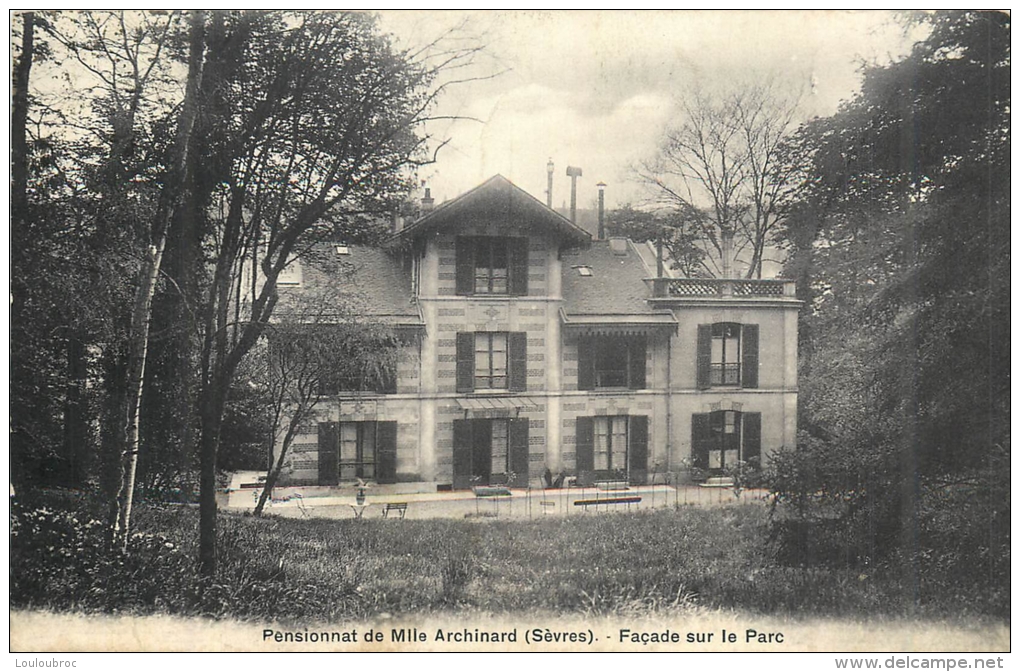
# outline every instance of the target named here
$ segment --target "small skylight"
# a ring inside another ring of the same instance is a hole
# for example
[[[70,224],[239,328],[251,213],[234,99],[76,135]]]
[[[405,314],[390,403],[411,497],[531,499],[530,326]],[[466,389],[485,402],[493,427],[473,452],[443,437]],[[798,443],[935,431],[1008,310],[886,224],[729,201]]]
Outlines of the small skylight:
[[[577,270],[578,274],[583,277],[589,277],[593,276],[593,271],[591,267],[586,265],[579,265],[572,267]]]
[[[336,246],[336,255],[350,255],[350,250],[349,245],[344,244]]]

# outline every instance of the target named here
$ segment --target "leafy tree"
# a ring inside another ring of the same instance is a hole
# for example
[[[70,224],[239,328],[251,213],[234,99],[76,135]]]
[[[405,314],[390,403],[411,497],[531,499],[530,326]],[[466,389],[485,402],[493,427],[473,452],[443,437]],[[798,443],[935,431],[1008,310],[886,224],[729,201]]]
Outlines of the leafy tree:
[[[929,21],[933,32],[901,63],[868,69],[860,95],[832,117],[806,125],[799,140],[813,153],[805,210],[814,216],[798,220],[790,233],[798,238],[797,254],[811,259],[810,310],[807,317],[821,344],[826,336],[842,341],[848,317],[859,326],[863,349],[878,356],[865,358],[877,384],[885,385],[888,408],[920,420],[918,440],[932,449],[924,451],[921,464],[935,469],[958,468],[982,456],[974,448],[1005,440],[1008,396],[1009,86],[1009,19],[998,13],[942,12],[909,17],[911,21]],[[917,399],[916,413],[903,406]],[[809,366],[817,348],[810,345]]]
[[[799,294],[806,301],[802,347],[802,428],[851,460],[842,489],[859,498],[872,539],[882,551],[906,554],[904,586],[916,588],[926,503],[939,493],[943,507],[970,492],[979,493],[988,536],[983,539],[985,571],[998,576],[1005,539],[1008,548],[1008,499],[991,469],[1009,449],[1009,15],[991,12],[938,12],[905,16],[908,23],[924,23],[931,31],[901,62],[866,68],[861,92],[832,116],[805,124],[795,141],[809,159],[800,201],[787,221],[785,235],[793,247],[788,270],[800,280]]]

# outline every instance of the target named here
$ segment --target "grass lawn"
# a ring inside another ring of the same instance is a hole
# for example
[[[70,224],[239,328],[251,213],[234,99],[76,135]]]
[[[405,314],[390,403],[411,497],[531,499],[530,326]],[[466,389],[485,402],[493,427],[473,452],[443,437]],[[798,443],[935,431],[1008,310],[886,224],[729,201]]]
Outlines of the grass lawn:
[[[133,555],[112,562],[96,551],[98,533],[88,526],[85,513],[59,512],[33,518],[24,511],[12,538],[11,607],[61,611],[196,615],[285,622],[337,622],[355,619],[478,613],[507,615],[550,613],[580,617],[636,617],[723,610],[760,618],[887,618],[960,619],[996,622],[982,606],[981,596],[918,581],[917,592],[905,592],[902,569],[891,565],[798,567],[780,565],[768,537],[767,510],[757,504],[713,509],[693,507],[507,522],[500,520],[326,520],[220,515],[219,577],[202,591],[194,575],[197,511],[184,507],[139,507],[136,514],[137,548]],[[59,554],[45,549],[73,547],[73,553]],[[71,525],[54,539],[46,534]]]

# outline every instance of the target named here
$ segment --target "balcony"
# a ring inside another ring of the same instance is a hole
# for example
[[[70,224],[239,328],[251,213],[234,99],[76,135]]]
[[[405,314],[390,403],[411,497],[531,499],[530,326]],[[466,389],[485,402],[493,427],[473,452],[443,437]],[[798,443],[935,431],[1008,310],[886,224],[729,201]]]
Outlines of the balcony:
[[[796,297],[796,286],[794,280],[760,279],[680,278],[652,278],[653,298],[661,299],[690,298],[709,298],[730,297],[743,299],[748,298],[763,298],[768,299]]]

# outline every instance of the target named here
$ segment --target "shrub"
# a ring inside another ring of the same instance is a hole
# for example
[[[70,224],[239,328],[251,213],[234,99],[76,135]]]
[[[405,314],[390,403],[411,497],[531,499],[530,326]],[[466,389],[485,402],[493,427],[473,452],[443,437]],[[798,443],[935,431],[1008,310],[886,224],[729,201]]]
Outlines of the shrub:
[[[26,509],[15,504],[11,514],[11,577],[10,592],[12,605],[74,609],[84,611],[131,611],[165,608],[164,596],[179,594],[169,583],[189,574],[190,564],[167,537],[157,534],[134,533],[128,541],[127,553],[117,549],[106,551],[105,526],[100,520],[84,518],[80,512],[57,510],[45,507]]]

